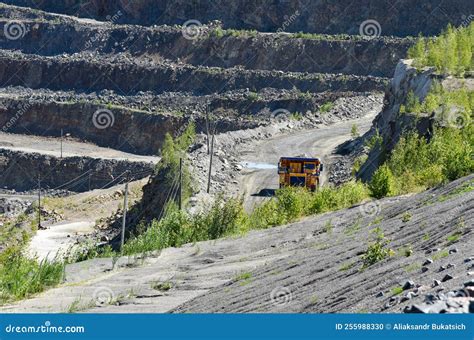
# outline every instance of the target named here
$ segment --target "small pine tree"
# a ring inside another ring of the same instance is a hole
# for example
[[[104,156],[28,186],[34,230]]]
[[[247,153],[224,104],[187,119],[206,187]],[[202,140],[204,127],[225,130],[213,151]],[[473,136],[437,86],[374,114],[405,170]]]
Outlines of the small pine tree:
[[[377,198],[381,198],[387,196],[393,195],[395,192],[395,183],[393,175],[389,167],[385,164],[384,164],[378,168],[374,174],[370,183],[369,188],[373,197]]]

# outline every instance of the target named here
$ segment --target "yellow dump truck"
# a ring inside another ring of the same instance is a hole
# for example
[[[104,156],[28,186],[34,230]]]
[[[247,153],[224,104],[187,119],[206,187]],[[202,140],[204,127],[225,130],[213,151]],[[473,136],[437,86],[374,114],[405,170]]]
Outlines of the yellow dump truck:
[[[280,188],[288,186],[296,186],[305,187],[312,191],[315,191],[319,185],[320,179],[319,180],[320,173],[323,169],[323,165],[318,158],[308,158],[286,157],[281,157],[278,164],[279,184]]]

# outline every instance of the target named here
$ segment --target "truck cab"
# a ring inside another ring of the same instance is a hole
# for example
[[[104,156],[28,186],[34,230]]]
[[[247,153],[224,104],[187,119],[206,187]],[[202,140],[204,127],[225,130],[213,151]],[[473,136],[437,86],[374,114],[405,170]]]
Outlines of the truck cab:
[[[323,165],[318,158],[309,158],[287,157],[281,157],[278,164],[279,184],[280,188],[288,186],[295,186],[304,187],[315,192],[320,182],[319,176],[321,171],[323,171]]]

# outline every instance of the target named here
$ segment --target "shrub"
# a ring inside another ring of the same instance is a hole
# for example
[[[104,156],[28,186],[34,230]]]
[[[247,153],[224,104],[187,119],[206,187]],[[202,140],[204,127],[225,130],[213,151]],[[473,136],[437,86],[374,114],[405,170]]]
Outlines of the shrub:
[[[387,196],[394,195],[394,189],[395,185],[394,178],[392,172],[388,166],[385,164],[378,168],[375,172],[369,185],[369,188],[373,197],[380,198]]]
[[[385,165],[392,173],[395,180],[395,194],[400,194],[422,190],[450,181],[469,174],[474,171],[474,160],[470,157],[474,151],[474,139],[473,141],[474,128],[471,124],[462,129],[450,128],[441,128],[435,129],[433,137],[430,141],[412,132],[403,136],[397,144]],[[382,166],[376,173],[382,171]]]
[[[474,67],[473,50],[474,52],[474,22],[471,22],[468,26],[456,28],[450,25],[437,37],[427,38],[420,36],[416,44],[408,50],[408,57],[414,59],[414,65],[419,68],[426,66],[433,66],[439,72],[447,74],[461,75],[467,71],[471,71]]]
[[[334,105],[335,104],[331,102],[327,102],[323,104],[319,109],[320,112],[322,113],[326,113],[333,109]]]
[[[305,188],[290,187],[286,187],[281,189],[276,192],[277,207],[279,212],[284,215],[284,221],[289,222],[297,219],[304,215],[306,206],[306,202],[308,201],[310,194]]]
[[[354,140],[355,139],[358,137],[359,137],[360,133],[359,134],[358,126],[355,124],[353,124],[351,130],[351,136]]]
[[[194,219],[193,224],[196,230],[200,230],[199,235],[194,237],[193,240],[210,239],[214,239],[235,233],[244,226],[246,222],[246,218],[243,206],[243,202],[240,200],[232,198],[225,200],[221,195],[213,204],[209,211],[196,215]]]
[[[158,178],[163,178],[163,182],[166,186],[162,189],[165,191],[171,190],[176,183],[176,180],[179,176],[180,158],[183,159],[182,180],[183,185],[182,189],[183,195],[183,200],[186,201],[191,195],[193,191],[192,179],[188,168],[185,163],[186,156],[186,152],[195,139],[195,127],[194,123],[190,123],[181,135],[175,139],[168,133],[166,134],[163,146],[161,152],[161,159],[155,170]]]
[[[200,213],[193,216],[184,211],[180,211],[174,202],[169,203],[166,208],[164,217],[160,221],[154,220],[142,234],[128,241],[124,246],[124,254],[129,255],[133,254],[158,250],[168,247],[178,247],[186,243],[219,238],[223,236],[235,233],[246,225],[246,218],[241,200],[231,199],[225,200],[220,196],[208,210]]]
[[[367,189],[361,182],[351,181],[334,188],[330,187],[323,187],[318,191],[312,195],[309,202],[308,213],[315,214],[349,207],[367,198]]]
[[[373,241],[369,244],[367,249],[365,253],[362,257],[363,263],[363,267],[367,267],[372,265],[394,254],[393,250],[387,247],[390,242],[388,239],[386,239],[380,227],[378,227],[371,231],[371,233],[373,236]]]
[[[166,206],[164,217],[160,220],[153,220],[144,233],[135,238],[128,240],[124,246],[124,254],[128,255],[136,253],[148,252],[165,248],[178,246],[191,241],[192,229],[192,223],[187,213],[179,210],[173,201]]]

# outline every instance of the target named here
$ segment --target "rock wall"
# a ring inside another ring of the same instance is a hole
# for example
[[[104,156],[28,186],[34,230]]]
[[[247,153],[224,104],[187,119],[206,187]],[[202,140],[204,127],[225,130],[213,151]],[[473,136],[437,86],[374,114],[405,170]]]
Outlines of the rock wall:
[[[123,160],[97,159],[86,157],[68,157],[62,159],[46,155],[0,149],[0,187],[20,191],[26,191],[38,188],[38,176],[40,176],[43,189],[57,189],[80,192],[98,188],[106,188],[122,182],[125,178],[124,174],[127,170],[132,181],[148,176],[154,167],[152,163],[138,162],[131,162]]]
[[[50,12],[62,13],[104,20],[114,20],[119,23],[128,23],[144,25],[180,24],[192,19],[205,23],[214,20],[221,20],[225,27],[251,29],[267,32],[274,32],[280,29],[290,32],[306,32],[336,34],[341,33],[358,34],[360,24],[369,19],[379,21],[382,35],[415,36],[420,32],[426,35],[436,35],[450,22],[456,25],[461,24],[469,15],[474,14],[474,2],[463,0],[401,0],[397,1],[365,0],[354,1],[350,0],[323,0],[319,1],[305,0],[274,1],[270,0],[243,1],[216,0],[214,1],[200,0],[191,1],[187,0],[97,0],[85,2],[81,0],[51,1],[40,0],[4,0],[5,3],[41,9]]]
[[[361,168],[358,174],[363,180],[368,180],[384,159],[387,152],[390,152],[397,143],[404,132],[408,130],[416,130],[419,134],[428,136],[432,130],[435,117],[432,112],[424,113],[415,115],[410,113],[400,113],[400,106],[406,103],[407,96],[411,91],[422,103],[430,90],[435,79],[440,80],[440,77],[435,75],[430,67],[420,71],[411,66],[412,60],[401,60],[396,67],[394,75],[386,92],[384,100],[384,109],[375,119],[371,130],[367,138],[374,135],[377,130],[383,139],[382,145],[373,149],[369,154],[368,159]]]
[[[66,90],[99,91],[105,89],[115,90],[127,94],[133,94],[142,91],[152,91],[156,93],[185,91],[201,95],[246,88],[256,91],[269,87],[284,89],[291,89],[295,88],[303,92],[346,91],[356,91],[360,92],[381,90],[385,88],[386,78],[366,76],[297,73],[274,71],[246,70],[199,67],[162,63],[158,64],[152,60],[144,59],[132,59],[123,54],[118,54],[114,56],[106,56],[89,53],[68,56],[44,57],[33,55],[26,55],[18,52],[0,51],[0,86],[24,86],[32,88],[47,88],[53,90]]]
[[[0,48],[18,50],[28,53],[47,55],[70,54],[85,51],[98,51],[102,53],[113,53],[126,52],[136,56],[146,55],[158,59],[165,59],[197,65],[226,68],[238,66],[253,70],[281,70],[287,72],[336,73],[390,77],[399,59],[404,58],[407,50],[413,43],[413,39],[404,39],[383,37],[372,39],[366,39],[356,36],[339,37],[323,36],[313,39],[300,39],[289,35],[267,34],[254,34],[242,33],[237,36],[229,34],[217,37],[213,27],[203,27],[198,39],[191,40],[184,37],[181,29],[174,27],[145,28],[140,26],[94,25],[86,25],[59,17],[60,22],[52,21],[41,21],[41,16],[33,21],[24,19],[25,35],[20,39],[15,40],[7,39],[0,40]],[[7,17],[19,15],[8,7],[0,8],[0,15]],[[0,21],[0,27],[6,25],[10,20]]]
[[[98,105],[91,103],[60,103],[50,102],[46,103],[38,101],[32,102],[23,101],[7,98],[0,98],[0,127],[4,126],[9,127],[6,131],[14,133],[25,133],[46,136],[60,137],[62,128],[64,134],[69,134],[73,137],[94,143],[100,146],[108,147],[131,153],[156,155],[161,147],[166,133],[176,134],[185,123],[187,119],[171,115],[159,114],[150,114],[146,112],[114,107],[109,109],[105,106]],[[111,119],[109,125],[104,128],[100,129],[95,125],[97,120],[93,117],[96,112],[102,113]]]

